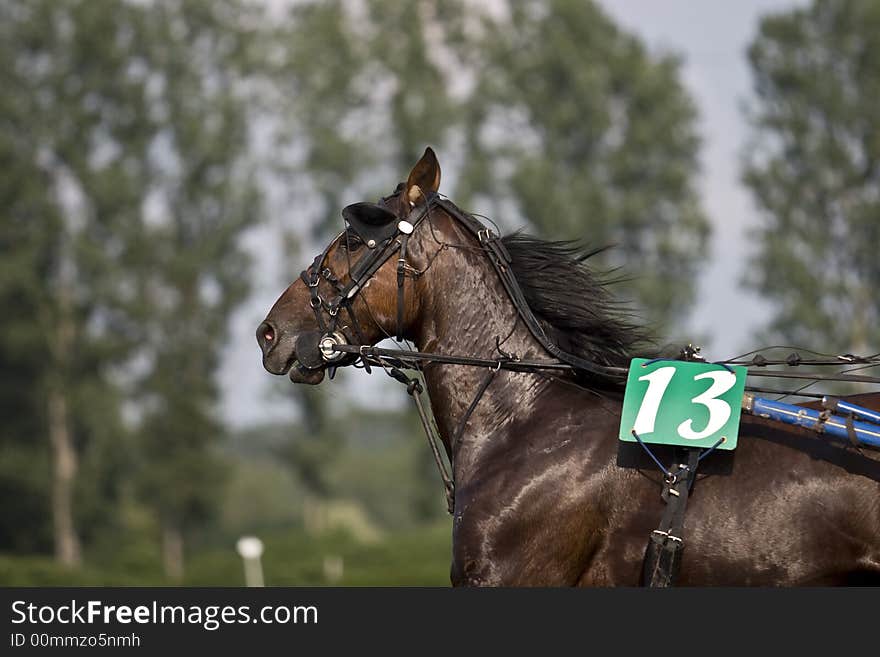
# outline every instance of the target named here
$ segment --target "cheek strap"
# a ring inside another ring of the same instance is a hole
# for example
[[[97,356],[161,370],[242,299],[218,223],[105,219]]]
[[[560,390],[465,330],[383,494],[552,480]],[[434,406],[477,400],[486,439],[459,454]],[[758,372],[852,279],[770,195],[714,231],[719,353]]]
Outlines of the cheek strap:
[[[400,241],[401,244],[399,257],[397,261],[397,314],[396,339],[399,343],[404,340],[403,330],[405,301],[406,259],[406,253],[409,234],[404,232]]]

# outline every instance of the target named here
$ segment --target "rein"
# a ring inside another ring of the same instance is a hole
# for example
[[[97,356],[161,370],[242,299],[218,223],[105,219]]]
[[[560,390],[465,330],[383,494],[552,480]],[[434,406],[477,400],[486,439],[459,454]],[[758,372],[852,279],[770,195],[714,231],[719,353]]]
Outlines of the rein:
[[[530,308],[511,267],[511,257],[500,237],[474,217],[463,212],[450,202],[432,192],[423,207],[416,207],[402,220],[381,205],[355,204],[342,211],[353,231],[358,205],[369,210],[370,235],[385,236],[380,240],[357,235],[370,250],[349,268],[349,282],[343,284],[324,263],[331,249],[348,231],[341,232],[300,276],[309,288],[311,306],[320,330],[300,333],[295,348],[299,364],[306,369],[327,368],[331,380],[338,366],[360,362],[368,374],[373,366],[381,367],[391,377],[404,384],[413,398],[443,483],[449,512],[454,509],[454,483],[441,456],[438,437],[421,398],[423,387],[418,379],[408,377],[402,369],[415,369],[430,363],[488,368],[487,375],[458,425],[455,437],[461,436],[471,415],[500,370],[538,374],[543,371],[584,372],[622,383],[626,379],[628,368],[606,366],[567,352],[552,341]],[[435,205],[448,213],[475,238],[495,270],[519,317],[539,344],[557,360],[523,360],[498,348],[501,358],[481,358],[461,355],[378,348],[367,344],[361,327],[351,307],[353,301],[374,274],[397,253],[397,304],[395,336],[398,342],[404,340],[405,282],[408,271],[415,271],[406,262],[409,237],[429,215]],[[827,375],[815,373],[785,372],[762,369],[770,365],[801,366],[880,366],[880,353],[869,356],[815,354],[824,358],[804,359],[796,351],[784,359],[767,359],[759,352],[747,361],[742,359],[756,352],[724,361],[714,361],[720,365],[747,365],[749,376],[775,378],[880,384],[880,377],[842,373]],[[747,386],[746,390],[809,397],[823,396],[796,390],[776,390]],[[327,281],[336,293],[330,300],[323,299],[317,290],[321,279]],[[338,326],[339,312],[345,308],[355,339]],[[397,221],[396,229],[391,228],[391,221]]]

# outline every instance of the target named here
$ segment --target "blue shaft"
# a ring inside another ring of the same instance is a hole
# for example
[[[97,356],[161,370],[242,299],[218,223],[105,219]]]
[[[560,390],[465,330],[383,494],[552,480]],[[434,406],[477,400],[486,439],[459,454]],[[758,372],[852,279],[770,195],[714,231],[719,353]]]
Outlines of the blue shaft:
[[[827,435],[849,441],[849,436],[846,419],[837,415],[832,415],[825,421],[819,424],[820,412],[816,410],[790,404],[754,397],[745,407],[751,414],[814,430],[822,427],[821,431]],[[874,447],[880,447],[880,426],[861,422],[853,421],[852,426],[858,441]]]
[[[834,412],[840,412],[852,414],[855,417],[860,418],[869,422],[880,424],[880,413],[851,403],[841,399],[836,399],[828,397],[823,397],[822,402],[824,407],[828,408]]]

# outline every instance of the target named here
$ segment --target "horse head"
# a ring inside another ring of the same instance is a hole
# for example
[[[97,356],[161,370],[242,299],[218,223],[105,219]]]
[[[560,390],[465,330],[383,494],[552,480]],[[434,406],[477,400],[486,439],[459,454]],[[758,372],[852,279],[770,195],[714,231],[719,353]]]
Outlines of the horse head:
[[[261,350],[265,369],[275,375],[287,374],[294,383],[319,384],[327,369],[353,362],[358,356],[334,351],[335,346],[345,344],[372,345],[389,336],[409,337],[420,308],[421,275],[427,268],[429,259],[439,253],[439,248],[431,249],[428,240],[437,248],[430,236],[436,228],[423,227],[440,184],[441,170],[433,150],[428,148],[402,184],[389,196],[376,203],[356,203],[343,209],[345,228],[281,295],[257,329],[256,337]]]

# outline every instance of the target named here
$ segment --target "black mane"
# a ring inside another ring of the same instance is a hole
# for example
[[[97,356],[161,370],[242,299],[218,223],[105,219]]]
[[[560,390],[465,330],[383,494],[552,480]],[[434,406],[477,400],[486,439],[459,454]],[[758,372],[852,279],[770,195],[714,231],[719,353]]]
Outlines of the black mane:
[[[633,357],[650,357],[655,350],[650,333],[639,324],[627,304],[613,298],[606,287],[618,279],[587,267],[585,261],[608,248],[588,249],[573,241],[546,241],[517,232],[503,237],[502,241],[512,258],[512,269],[531,309],[543,326],[549,338],[564,350],[576,356],[602,365],[627,368]]]

